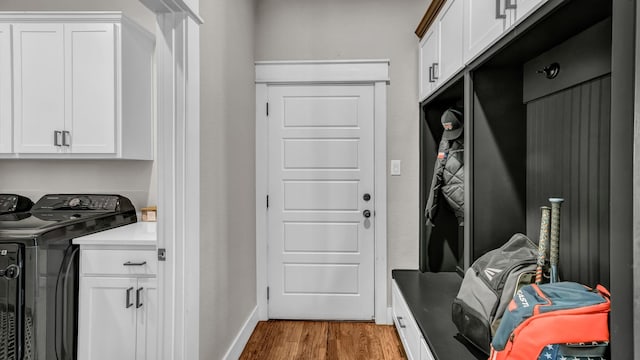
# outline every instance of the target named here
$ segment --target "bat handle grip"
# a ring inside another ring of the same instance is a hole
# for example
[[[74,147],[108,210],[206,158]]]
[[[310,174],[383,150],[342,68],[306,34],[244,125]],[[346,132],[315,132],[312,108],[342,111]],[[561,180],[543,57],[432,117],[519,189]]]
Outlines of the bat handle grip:
[[[547,249],[547,245],[549,238],[549,225],[551,213],[551,207],[542,206],[541,209],[541,223],[540,227],[538,256],[537,263],[535,283],[538,284],[542,283],[543,269],[545,262],[546,255]]]
[[[561,205],[564,199],[560,198],[550,198],[549,200],[551,203],[551,219],[550,242],[550,248],[551,282],[556,282],[559,280],[557,270],[558,261],[559,257],[559,247],[560,225],[560,211]]]

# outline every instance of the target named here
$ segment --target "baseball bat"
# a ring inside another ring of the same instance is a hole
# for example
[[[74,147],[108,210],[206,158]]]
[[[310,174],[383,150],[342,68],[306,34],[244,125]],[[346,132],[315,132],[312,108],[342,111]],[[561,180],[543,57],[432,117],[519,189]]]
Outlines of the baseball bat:
[[[541,284],[543,275],[543,270],[545,263],[546,254],[547,248],[547,243],[549,239],[549,225],[551,213],[551,208],[544,205],[541,209],[541,220],[539,240],[539,244],[537,264],[535,282],[537,284]]]
[[[560,209],[562,202],[565,200],[561,198],[548,198],[551,203],[551,217],[550,240],[550,268],[551,266],[550,282],[554,283],[559,281],[558,270],[559,248],[560,224]]]

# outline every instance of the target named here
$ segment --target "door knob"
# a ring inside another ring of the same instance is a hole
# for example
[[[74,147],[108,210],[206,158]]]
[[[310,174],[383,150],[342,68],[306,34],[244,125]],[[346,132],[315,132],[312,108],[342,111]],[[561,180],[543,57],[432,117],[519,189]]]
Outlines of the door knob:
[[[371,214],[370,210],[364,210],[363,212],[363,216],[366,218],[370,218]]]

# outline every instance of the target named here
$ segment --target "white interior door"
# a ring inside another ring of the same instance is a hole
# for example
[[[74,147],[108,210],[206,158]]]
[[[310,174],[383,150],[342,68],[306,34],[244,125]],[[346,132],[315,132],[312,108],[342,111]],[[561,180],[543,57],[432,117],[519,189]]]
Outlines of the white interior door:
[[[268,86],[269,110],[269,170],[268,248],[269,318],[293,319],[372,319],[374,315],[374,201],[374,85],[309,85],[305,86]],[[365,210],[369,211],[371,217],[364,217]]]

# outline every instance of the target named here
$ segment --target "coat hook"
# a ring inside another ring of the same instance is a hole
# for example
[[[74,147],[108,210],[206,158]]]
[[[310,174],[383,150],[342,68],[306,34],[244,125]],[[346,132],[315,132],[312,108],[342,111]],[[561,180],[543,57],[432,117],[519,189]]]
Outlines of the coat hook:
[[[560,65],[556,62],[553,63],[547,66],[542,69],[537,71],[537,73],[544,74],[547,79],[552,79],[556,77],[559,73],[560,69]]]

